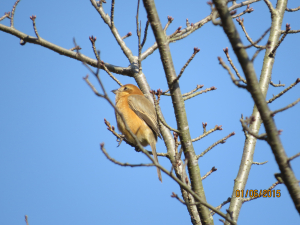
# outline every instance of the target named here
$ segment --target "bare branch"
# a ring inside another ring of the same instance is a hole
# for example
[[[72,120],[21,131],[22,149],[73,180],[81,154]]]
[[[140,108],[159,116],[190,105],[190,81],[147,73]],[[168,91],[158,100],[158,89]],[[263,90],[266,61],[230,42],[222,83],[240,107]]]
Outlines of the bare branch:
[[[74,47],[68,50],[72,51],[77,50],[81,50],[81,47],[77,45],[77,46]]]
[[[221,139],[213,144],[200,154],[198,156],[197,154],[197,158],[198,160],[201,156],[202,157],[209,151],[214,147],[221,143],[222,144],[224,144],[227,139],[236,134],[234,133],[236,132],[233,132],[231,133],[225,137]]]
[[[96,43],[97,38],[92,36],[89,36],[89,40],[90,40],[92,44],[92,48],[96,58],[98,62],[100,62],[100,58],[98,54],[95,46],[95,41]]]
[[[81,54],[81,57],[76,53],[72,51],[54,44],[42,38],[38,39],[21,32],[13,28],[0,24],[0,30],[13,35],[19,38],[25,42],[31,43],[42,46],[49,49],[62,55],[64,55],[77,60],[82,61],[94,67],[98,66],[97,60],[93,59]],[[130,66],[128,67],[121,67],[117,66],[107,63],[105,63],[105,64],[109,71],[119,74],[125,75],[130,77],[133,76],[133,72]]]
[[[129,32],[124,36],[122,37],[122,41],[123,40],[128,37],[132,36],[132,34],[133,33]]]
[[[184,29],[180,30],[182,31],[176,35],[171,39],[168,41],[171,43],[185,38],[200,28],[205,24],[212,20],[212,15],[210,14],[203,19],[193,24],[192,24]],[[244,6],[247,5],[257,2],[262,1],[260,0],[246,0],[248,1],[244,1],[238,4],[232,5],[234,6],[229,7],[230,12],[231,11]],[[141,57],[143,61],[146,58],[155,51],[158,47],[157,43],[153,43],[155,44],[150,47],[144,52],[143,52]],[[173,21],[173,19],[171,16],[170,19],[171,17]],[[165,30],[166,26],[164,29]]]
[[[176,194],[173,192],[172,193],[171,197],[174,198],[175,198],[180,202],[185,205],[195,205],[202,204],[200,202],[194,203],[187,203],[183,200]]]
[[[282,42],[285,38],[287,35],[289,30],[291,29],[290,24],[286,24],[286,31],[278,42],[277,44],[271,52],[270,51],[269,57],[274,57],[275,55],[275,53],[277,49]]]
[[[134,61],[134,57],[131,51],[126,45],[122,38],[118,32],[118,31],[114,25],[112,25],[111,19],[104,11],[102,4],[99,4],[99,7],[96,0],[89,0],[100,15],[104,22],[107,24],[115,38],[117,42],[121,48],[123,52],[130,62]]]
[[[177,133],[179,133],[181,132],[169,126],[164,120],[160,114],[158,103],[157,99],[156,101],[155,92],[153,91],[150,92],[152,93],[155,107],[156,113],[158,117],[160,122],[162,122],[162,124],[168,128],[168,129]]]
[[[275,12],[275,10],[272,4],[269,0],[264,0],[264,1],[269,9],[271,14],[273,15]]]
[[[182,68],[178,76],[173,80],[173,84],[179,80],[183,73],[186,68],[193,59],[195,56],[200,50],[200,49],[195,47],[194,50],[194,51],[192,55],[185,64]],[[169,89],[164,92],[165,93],[169,92],[169,91]],[[167,95],[169,94],[164,94]]]
[[[27,214],[26,216],[25,214],[25,219],[26,225],[29,225],[28,218]]]
[[[100,148],[104,154],[107,158],[107,159],[116,164],[121,166],[128,167],[143,167],[156,166],[152,163],[148,164],[135,164],[123,163],[116,160],[109,155],[104,147],[104,143],[101,143],[100,146],[102,148]]]
[[[146,41],[148,28],[150,23],[149,24],[149,20],[147,20],[144,32],[144,37],[142,42],[141,47],[143,47]]]
[[[229,198],[218,206],[216,208],[220,210],[225,204],[226,206],[226,204],[231,202],[231,198],[229,196]],[[216,212],[211,211],[211,212],[212,217],[215,213]]]
[[[136,19],[136,31],[138,39],[138,63],[139,71],[140,73],[142,69],[141,64],[141,52],[142,48],[141,43],[141,21],[139,24],[139,10],[140,0],[138,0],[137,8]]]
[[[186,97],[194,93],[198,90],[202,88],[204,85],[197,85],[196,88],[189,92],[182,94],[183,97]],[[165,91],[161,93],[161,95],[170,96],[172,95],[166,92],[169,92],[169,89]]]
[[[248,133],[249,134],[256,138],[256,139],[263,140],[267,141],[267,135],[266,133],[259,135],[252,131],[247,125],[243,119],[240,119],[240,121],[244,131],[247,131]]]
[[[253,56],[251,60],[251,62],[254,62],[255,58],[259,55],[258,54],[264,49],[261,48],[257,49]]]
[[[297,99],[297,100],[285,107],[274,111],[270,113],[272,114],[269,115],[273,116],[278,113],[288,109],[292,107],[297,104],[300,100],[300,98]]]
[[[288,161],[290,161],[300,156],[300,152],[298,153],[293,156],[289,158],[288,157]]]
[[[300,78],[296,78],[298,79],[292,84],[281,92],[272,98],[267,101],[267,103],[271,103],[278,98],[284,94],[289,90],[295,86],[300,82]]]
[[[210,91],[216,90],[217,88],[213,86],[214,87],[207,88],[204,90],[197,92],[196,92],[192,94],[187,95],[184,97],[183,98],[184,102],[185,101],[194,97],[201,94],[206,93]]]
[[[290,12],[294,12],[300,10],[300,6],[296,8],[286,8],[286,11]]]
[[[35,22],[36,17],[37,16],[34,15],[30,16],[31,21],[32,19],[34,31],[38,39],[40,38],[39,34],[38,33]]]
[[[221,57],[218,57],[218,59],[223,68],[227,70],[230,76],[233,83],[238,87],[242,88],[247,89],[247,85],[243,85],[239,83],[242,80],[236,80],[233,74],[230,69],[224,62]]]
[[[0,20],[1,21],[6,18],[10,18],[10,12],[6,12],[3,14],[5,15],[1,17]]]
[[[100,94],[96,89],[91,83],[88,78],[89,78],[89,75],[85,75],[87,76],[83,78],[93,91],[96,95],[100,97],[104,97],[104,95]]]
[[[290,30],[286,33],[291,34],[299,33],[300,31],[300,30]],[[282,35],[283,34],[287,32],[284,30],[281,31]]]
[[[266,162],[260,162],[262,163],[256,162],[252,162],[252,165],[263,165],[267,163],[269,161],[264,161]]]
[[[268,28],[258,40],[254,42],[247,46],[244,46],[245,49],[249,48],[255,45],[253,45],[254,43],[256,45],[258,43],[264,38],[269,31],[270,31],[271,27],[269,28]],[[261,51],[261,49],[265,49],[266,48],[268,44],[266,46],[262,46],[265,48],[259,48]],[[251,39],[250,36],[249,38]]]
[[[177,82],[179,80],[186,68],[196,55],[200,50],[200,49],[196,47],[195,46],[194,51],[192,55],[185,64],[182,68],[179,74],[176,78],[176,79],[173,80],[173,83]]]
[[[247,5],[246,11],[245,9],[243,12],[242,12],[236,15],[232,16],[233,19],[241,16],[247,13],[250,13],[254,11],[255,10],[251,7],[250,9],[250,5]]]
[[[209,176],[211,174],[216,171],[217,171],[217,168],[213,167],[212,168],[212,169],[205,174],[201,179],[203,180]]]
[[[183,95],[181,96],[186,97],[194,93],[198,90],[202,88],[204,85],[197,85],[196,88],[189,92],[183,94]]]
[[[165,34],[167,29],[174,19],[175,18],[173,18],[170,16],[166,17],[168,18],[168,21],[163,30],[164,30]]]
[[[223,50],[230,64],[234,70],[236,74],[241,81],[246,84],[247,83],[245,79],[243,78],[242,78],[237,69],[234,65],[229,55],[228,48],[227,46],[224,50],[223,48]]]
[[[102,61],[101,60],[101,65],[105,71],[109,74],[109,76],[119,84],[119,86],[123,86],[121,82],[114,76],[112,74],[107,68],[104,62]]]
[[[21,0],[17,0],[14,5],[11,12],[11,20],[10,27],[13,28],[14,26],[14,14],[17,6],[20,1]]]
[[[266,46],[256,45],[260,40],[262,40],[263,37],[267,34],[270,29],[270,28],[263,34],[261,38],[260,38],[255,42],[253,42],[253,41],[248,34],[243,23],[244,22],[244,18],[241,19],[240,18],[236,19],[236,20],[242,28],[248,40],[251,44],[252,45],[244,46],[244,48],[248,48],[253,46],[257,48],[262,48],[262,49],[266,48]]]
[[[111,26],[114,27],[114,10],[115,0],[112,0],[111,5]]]
[[[273,87],[284,87],[285,85],[286,84],[281,84],[279,80],[279,84],[274,84],[271,80],[270,83]]]
[[[205,133],[204,133],[198,137],[190,140],[193,142],[198,141],[200,140],[211,133],[212,133],[217,130],[222,130],[222,126],[217,126],[216,124],[216,126]]]

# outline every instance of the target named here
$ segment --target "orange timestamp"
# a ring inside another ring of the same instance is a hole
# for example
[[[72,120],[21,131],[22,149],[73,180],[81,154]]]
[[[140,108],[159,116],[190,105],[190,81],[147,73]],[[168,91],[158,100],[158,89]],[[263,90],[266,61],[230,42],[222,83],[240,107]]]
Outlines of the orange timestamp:
[[[269,198],[273,197],[273,198],[277,197],[277,198],[281,197],[281,190],[259,190],[261,191],[255,190],[245,190],[247,191],[237,189],[235,193],[236,197],[248,197],[248,196],[252,198],[253,197],[260,197]]]

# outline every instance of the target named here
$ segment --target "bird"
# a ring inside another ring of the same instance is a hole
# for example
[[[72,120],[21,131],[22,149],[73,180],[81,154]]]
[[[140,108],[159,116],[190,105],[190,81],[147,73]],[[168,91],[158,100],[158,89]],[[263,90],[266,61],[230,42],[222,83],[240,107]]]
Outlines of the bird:
[[[146,98],[140,89],[136,86],[132,84],[127,84],[122,86],[118,89],[112,91],[116,96],[115,101],[116,107],[123,115],[127,125],[132,132],[137,138],[140,143],[143,147],[150,145],[154,159],[158,164],[158,159],[156,151],[156,147],[157,137],[161,138],[156,114],[154,106],[151,101]],[[133,137],[125,127],[125,125],[120,115],[115,110],[115,114],[118,128],[125,137],[128,142],[136,146],[137,144]],[[162,182],[161,169],[157,168],[158,179]]]

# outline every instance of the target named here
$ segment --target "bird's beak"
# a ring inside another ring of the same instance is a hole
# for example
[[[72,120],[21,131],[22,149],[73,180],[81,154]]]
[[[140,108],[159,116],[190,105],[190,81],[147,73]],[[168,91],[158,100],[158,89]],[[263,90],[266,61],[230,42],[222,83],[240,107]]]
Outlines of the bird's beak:
[[[115,90],[110,91],[115,94],[117,94],[118,90],[119,89],[115,89]]]

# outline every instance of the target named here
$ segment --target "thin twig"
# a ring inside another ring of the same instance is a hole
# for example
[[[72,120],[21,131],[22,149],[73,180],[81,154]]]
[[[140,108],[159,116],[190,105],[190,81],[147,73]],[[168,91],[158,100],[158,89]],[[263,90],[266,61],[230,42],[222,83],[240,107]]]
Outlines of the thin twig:
[[[246,11],[245,9],[243,12],[242,12],[236,15],[232,16],[233,19],[241,16],[247,13],[250,13],[254,11],[255,10],[251,7],[250,9],[250,5],[247,5]]]
[[[172,193],[171,197],[174,198],[175,198],[180,202],[185,205],[193,205],[202,204],[200,202],[194,203],[188,203],[188,204],[176,194],[173,192]]]
[[[200,50],[199,48],[195,47],[192,55],[185,64],[182,68],[179,74],[172,82],[174,83],[178,81],[182,75],[186,68],[196,55]]]
[[[281,84],[279,80],[279,84],[274,84],[271,80],[270,83],[273,87],[284,87],[285,85],[286,84]]]
[[[179,74],[172,82],[173,84],[179,80],[183,73],[186,68],[193,59],[195,56],[200,50],[200,49],[195,47],[194,50],[193,54],[192,55],[185,64],[182,68]],[[170,91],[169,90],[169,89],[167,90],[161,94],[164,95],[169,95],[170,97],[170,94],[165,94]]]
[[[196,88],[189,92],[182,94],[182,97],[186,97],[194,93],[198,90],[202,88],[204,85],[197,85]],[[161,93],[161,95],[170,96],[172,95],[168,93],[167,92],[171,91],[169,89]]]
[[[10,12],[6,12],[3,14],[5,15],[1,17],[0,20],[1,21],[6,18],[10,18]]]
[[[181,33],[181,30],[182,26],[179,27],[170,35],[167,37],[170,39],[176,35],[176,34]]]
[[[261,38],[260,38],[255,42],[253,42],[253,41],[248,34],[243,23],[244,22],[244,18],[240,19],[241,18],[237,18],[236,20],[242,28],[246,36],[246,37],[251,44],[252,45],[245,46],[242,48],[248,48],[253,46],[257,48],[261,48],[264,49],[267,47],[265,46],[257,45],[257,44],[267,33],[270,29],[270,28],[263,34]]]
[[[280,44],[281,44],[287,35],[289,30],[291,29],[290,24],[287,23],[286,26],[286,31],[276,45],[272,51],[270,52],[269,57],[274,57],[275,55],[275,53]]]
[[[128,167],[126,166],[131,167],[145,167],[154,166],[156,165],[152,163],[148,164],[135,164],[123,163],[116,160],[109,155],[104,147],[104,143],[101,143],[100,146],[102,151],[107,158],[109,160],[114,163],[118,165]]]
[[[217,168],[213,167],[212,168],[212,169],[206,173],[202,178],[201,176],[201,180],[203,180],[209,176],[211,174],[216,171],[217,171]]]
[[[271,111],[271,116],[273,116],[278,113],[286,110],[292,107],[297,104],[300,100],[300,98],[297,99],[297,100],[285,107],[274,111],[272,113]]]
[[[218,206],[216,208],[220,209],[219,210],[225,205],[226,205],[226,204],[231,202],[231,198],[229,196],[229,198]],[[210,211],[212,216],[216,213],[212,211],[211,211]]]
[[[263,165],[267,163],[269,161],[264,161],[266,162],[260,162],[262,163],[256,162],[252,162],[252,165]]]
[[[278,98],[284,94],[289,90],[299,83],[300,82],[300,78],[296,78],[298,79],[288,87],[278,94],[272,98],[267,101],[267,103],[271,103]]]
[[[213,148],[219,144],[222,143],[220,144],[224,144],[227,139],[236,134],[234,133],[236,132],[233,132],[231,133],[225,137],[221,139],[213,144],[200,154],[195,157],[198,159],[201,157],[202,157]]]
[[[142,48],[141,43],[141,25],[138,20],[139,20],[139,10],[140,0],[138,0],[137,8],[136,21],[136,29],[138,40],[138,63],[140,73],[142,69],[141,64],[141,52]]]
[[[193,142],[201,140],[203,138],[213,132],[217,130],[222,130],[222,126],[220,126],[216,125],[216,126],[205,133],[204,133],[198,137],[191,140]]]
[[[68,50],[72,51],[77,50],[81,50],[81,47],[80,46],[76,46]]]
[[[112,0],[111,5],[111,26],[114,27],[114,10],[115,0]]]
[[[183,98],[184,102],[185,101],[194,97],[201,94],[206,93],[210,91],[216,90],[217,88],[213,86],[214,87],[207,88],[204,90],[197,92],[194,93],[186,96],[184,97]]]
[[[258,43],[264,38],[266,34],[270,31],[271,27],[267,29],[263,34],[257,41],[253,42],[254,43],[249,45],[242,47],[246,49],[251,47],[254,46],[253,44],[257,45],[256,44]],[[261,50],[262,49],[266,49],[264,48],[258,48]],[[267,47],[266,45],[265,47]]]
[[[264,1],[269,9],[271,14],[273,15],[275,11],[275,10],[272,4],[269,0],[264,0]]]
[[[100,97],[104,97],[104,95],[100,94],[92,84],[89,80],[88,77],[89,79],[89,75],[85,75],[87,76],[83,78],[93,91],[96,95]]]
[[[296,8],[286,8],[286,11],[290,12],[294,12],[300,10],[300,6]]]
[[[198,90],[202,88],[204,85],[197,85],[195,89],[194,89],[189,92],[182,94],[183,97],[186,97],[194,93]]]
[[[17,6],[20,1],[21,0],[17,0],[14,5],[11,12],[11,18],[10,27],[12,27],[13,29],[14,25],[14,14]]]
[[[35,22],[36,16],[37,15],[34,15],[30,16],[31,21],[32,19],[34,31],[38,39],[40,38],[39,34],[38,33]]]
[[[25,214],[25,219],[26,225],[29,225],[28,218],[27,214],[26,216]]]
[[[294,159],[300,156],[300,152],[296,154],[288,159],[289,162]]]
[[[129,31],[126,35],[121,38],[123,40],[128,37],[132,36],[132,33],[130,32]]]
[[[229,55],[229,51],[227,46],[224,50],[223,48],[223,50],[231,66],[234,70],[239,79],[244,83],[247,84],[246,80],[243,78],[242,78],[237,69],[234,65]]]
[[[300,30],[290,30],[286,33],[291,34],[299,33],[300,31]],[[284,30],[281,31],[282,35],[283,34],[287,32]]]
[[[100,61],[100,57],[97,52],[95,45],[95,43],[97,39],[96,37],[90,36],[89,35],[89,40],[90,40],[92,44],[92,48],[96,58],[99,63]]]
[[[165,34],[167,29],[174,19],[175,18],[173,18],[170,16],[167,17],[168,21],[163,30],[164,30]]]
[[[144,37],[141,45],[142,49],[146,41],[148,28],[150,23],[149,20],[147,20],[144,32]]]
[[[111,78],[119,84],[119,86],[123,86],[121,82],[114,76],[112,74],[107,68],[104,63],[105,62],[101,61],[101,65],[106,72],[108,73]]]
[[[251,62],[254,62],[255,59],[258,55],[263,49],[260,48],[259,50],[258,48],[251,59]]]
[[[236,80],[233,74],[230,69],[225,63],[220,56],[219,58],[218,56],[218,59],[223,68],[227,70],[230,76],[233,83],[238,87],[242,88],[247,89],[247,85],[245,85],[238,83],[242,80]]]
[[[154,103],[155,107],[156,113],[160,122],[162,122],[162,124],[170,130],[176,132],[176,133],[180,133],[178,130],[171,127],[166,123],[160,114],[158,107],[158,104],[155,96],[153,92],[152,91]]]
[[[245,122],[245,120],[241,119],[240,120],[240,121],[244,131],[247,131],[248,133],[249,134],[256,138],[257,139],[261,140],[265,140],[266,142],[267,138],[267,135],[265,133],[260,135],[257,134],[250,129]]]

